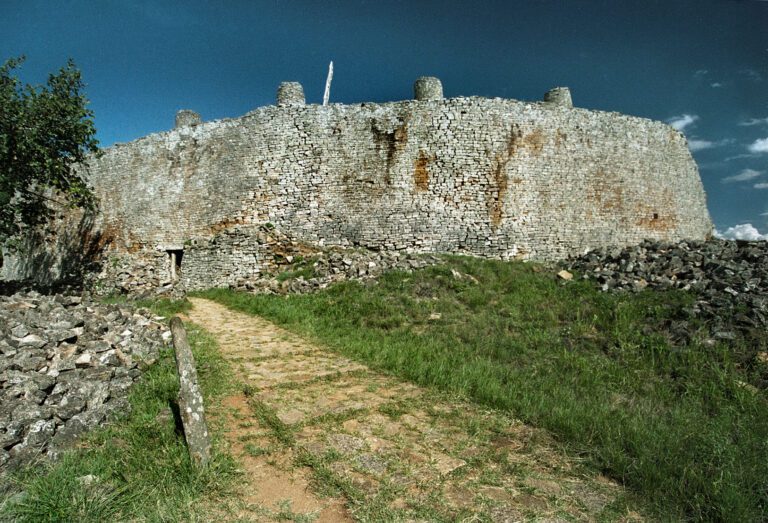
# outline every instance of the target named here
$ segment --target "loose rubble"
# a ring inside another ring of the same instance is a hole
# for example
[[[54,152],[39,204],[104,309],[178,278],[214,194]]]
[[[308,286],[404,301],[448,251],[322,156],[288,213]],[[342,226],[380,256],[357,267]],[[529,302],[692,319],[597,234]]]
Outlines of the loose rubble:
[[[48,296],[31,291],[0,297],[0,475],[38,459],[54,458],[85,432],[129,410],[128,391],[143,369],[158,359],[160,349],[170,338],[170,333],[165,325],[147,309],[97,303],[81,297],[60,294]]]
[[[344,250],[330,250],[317,253],[308,258],[288,256],[289,265],[281,267],[282,272],[275,274],[257,274],[249,278],[239,278],[230,288],[263,294],[298,294],[307,293],[326,288],[331,284],[347,280],[368,281],[376,279],[388,270],[412,271],[443,262],[439,256],[403,253],[394,251]]]
[[[754,349],[749,357],[755,357],[760,344],[764,344],[768,327],[768,242],[754,242],[713,239],[705,242],[683,242],[671,244],[647,241],[632,247],[594,251],[563,263],[567,269],[581,274],[582,278],[594,280],[603,291],[638,291],[646,288],[663,290],[672,288],[692,291],[697,295],[696,305],[682,312],[688,317],[681,320],[696,318],[703,320],[714,340],[727,340],[744,339]],[[685,337],[685,321],[676,326],[681,337]]]

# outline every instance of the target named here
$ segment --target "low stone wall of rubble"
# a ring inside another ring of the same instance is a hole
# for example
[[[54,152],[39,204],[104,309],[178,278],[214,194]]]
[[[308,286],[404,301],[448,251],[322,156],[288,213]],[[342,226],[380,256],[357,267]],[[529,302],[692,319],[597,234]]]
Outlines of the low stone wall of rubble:
[[[39,459],[52,458],[68,447],[83,433],[128,410],[127,394],[131,386],[139,377],[143,368],[156,360],[163,345],[170,341],[170,333],[165,325],[147,309],[138,309],[124,305],[105,305],[75,296],[58,295],[46,296],[32,291],[0,297],[0,474]]]
[[[279,272],[270,274],[257,274],[249,278],[238,278],[231,288],[257,293],[275,294],[306,293],[325,288],[331,284],[348,280],[366,281],[375,279],[385,272],[392,270],[409,271],[444,262],[439,256],[411,254],[392,251],[346,250],[328,250],[321,252],[317,252],[306,258],[290,256],[286,258],[287,265],[280,266]]]
[[[670,328],[680,339],[690,335],[689,320],[698,319],[703,321],[714,340],[741,340],[747,344],[744,364],[766,352],[768,326],[768,241],[751,242],[711,239],[705,242],[660,243],[647,241],[633,247],[598,250],[568,261],[565,266],[583,277],[595,281],[603,291],[637,291],[647,288],[664,290],[674,288],[696,292],[696,302],[694,306],[683,311],[684,317]]]

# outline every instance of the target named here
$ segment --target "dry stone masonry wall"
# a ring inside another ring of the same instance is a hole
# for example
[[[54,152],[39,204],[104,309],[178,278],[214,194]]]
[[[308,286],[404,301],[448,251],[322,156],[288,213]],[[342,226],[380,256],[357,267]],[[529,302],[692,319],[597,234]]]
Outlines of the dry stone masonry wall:
[[[192,288],[229,284],[270,267],[285,249],[271,240],[277,235],[288,239],[289,250],[311,250],[332,246],[415,252],[449,252],[508,259],[560,259],[595,248],[636,244],[644,240],[704,239],[712,231],[701,181],[683,135],[661,122],[611,113],[572,108],[570,93],[565,87],[548,92],[544,103],[470,97],[443,99],[440,80],[424,76],[415,83],[415,100],[381,104],[306,106],[300,84],[286,82],[280,86],[277,106],[262,107],[240,118],[201,123],[186,114],[174,130],[112,147],[89,164],[90,179],[102,201],[101,229],[112,239],[113,254],[132,263],[144,263],[159,280],[178,278]]]
[[[573,107],[570,91],[567,87],[557,87],[551,89],[544,94],[544,102],[565,107]]]
[[[188,126],[192,126],[200,124],[202,120],[199,114],[193,111],[189,110],[181,110],[177,112],[175,123],[176,128]]]

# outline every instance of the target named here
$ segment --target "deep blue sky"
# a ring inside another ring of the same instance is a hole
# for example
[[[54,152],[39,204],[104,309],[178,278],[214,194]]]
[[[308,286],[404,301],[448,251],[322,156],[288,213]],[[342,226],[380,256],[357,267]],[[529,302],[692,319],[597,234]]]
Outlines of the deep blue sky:
[[[321,1],[216,1],[107,0],[71,1],[0,0],[0,60],[24,54],[28,57],[19,74],[25,82],[39,83],[71,57],[82,70],[102,147],[172,128],[176,110],[186,107],[200,112],[204,120],[238,116],[273,101],[277,85],[284,80],[301,81],[309,103],[321,102],[329,59],[335,64],[331,102],[390,101],[411,98],[413,80],[422,74],[441,77],[446,97],[476,95],[537,101],[550,86],[569,85],[576,106],[618,112],[672,122],[687,134],[707,192],[710,211],[719,230],[747,222],[768,234],[768,0],[617,0],[397,1],[379,0]]]

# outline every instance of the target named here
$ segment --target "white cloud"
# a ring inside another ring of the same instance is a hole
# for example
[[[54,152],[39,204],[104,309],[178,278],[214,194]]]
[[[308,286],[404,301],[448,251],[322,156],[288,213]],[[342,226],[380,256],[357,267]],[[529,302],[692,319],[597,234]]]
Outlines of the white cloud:
[[[743,69],[738,72],[747,77],[751,80],[757,82],[762,82],[763,78],[759,71],[753,69],[747,68],[748,69]]]
[[[703,77],[709,73],[709,71],[705,69],[699,69],[694,72],[693,76],[697,78]]]
[[[766,138],[757,140],[753,143],[748,146],[748,150],[752,153],[764,153],[768,152],[768,137]]]
[[[768,117],[764,118],[751,118],[748,120],[743,121],[738,123],[739,126],[747,126],[764,125],[768,125]]]
[[[723,239],[756,241],[761,240],[768,240],[768,234],[763,235],[751,224],[747,223],[734,226],[721,233],[715,229],[714,235],[719,238]]]
[[[760,156],[756,154],[741,154],[733,156],[732,156],[725,158],[725,161],[731,161],[739,159],[748,158],[754,158],[758,156]]]
[[[693,152],[712,148],[716,146],[715,142],[704,140],[699,140],[693,139],[688,142],[689,149]]]
[[[688,140],[688,148],[693,152],[709,149],[729,144],[734,141],[731,139],[725,139],[714,142],[707,140],[692,139]]]
[[[667,120],[667,123],[677,130],[682,132],[687,127],[692,124],[700,118],[696,115],[682,114],[684,115],[675,116]]]
[[[726,183],[751,180],[760,176],[764,172],[751,169],[743,169],[739,174],[726,177],[721,180],[722,183]]]
[[[753,188],[754,187],[756,189],[768,189],[768,183],[762,182],[760,183],[754,184]]]
[[[723,84],[719,82],[714,82],[709,85],[713,88],[719,88],[723,87]]]

